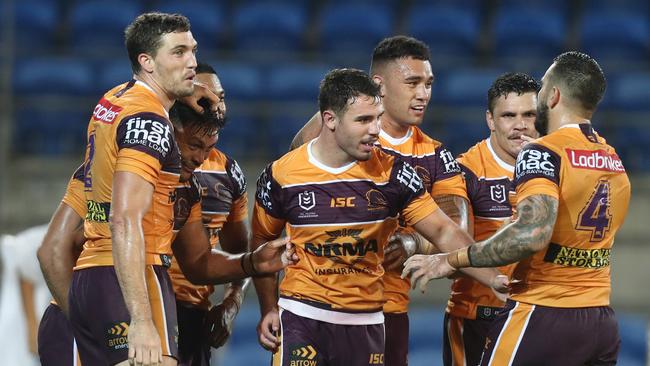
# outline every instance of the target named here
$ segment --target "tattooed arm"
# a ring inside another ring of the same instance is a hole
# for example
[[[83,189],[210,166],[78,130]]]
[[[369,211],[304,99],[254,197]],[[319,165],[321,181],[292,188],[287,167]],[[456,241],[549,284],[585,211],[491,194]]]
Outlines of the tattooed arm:
[[[510,224],[485,241],[472,245],[468,253],[473,267],[488,267],[501,266],[522,260],[547,247],[550,241],[557,216],[558,206],[558,199],[547,195],[540,194],[527,197],[517,205],[518,218]]]
[[[473,237],[473,223],[470,219],[469,214],[469,205],[466,198],[456,195],[438,195],[433,197],[436,203],[444,213],[462,229],[468,232]]]

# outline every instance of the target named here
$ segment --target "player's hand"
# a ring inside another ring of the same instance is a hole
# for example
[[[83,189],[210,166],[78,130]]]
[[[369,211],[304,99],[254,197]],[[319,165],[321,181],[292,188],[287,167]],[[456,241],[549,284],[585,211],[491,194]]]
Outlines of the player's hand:
[[[192,95],[186,97],[180,98],[180,101],[189,106],[199,114],[204,114],[204,108],[197,103],[203,98],[207,99],[209,101],[212,112],[222,117],[225,115],[225,103],[220,97],[215,94],[204,84],[194,80],[194,91]]]
[[[505,275],[497,275],[492,279],[491,284],[491,288],[494,293],[499,300],[503,302],[507,300],[509,292],[511,288],[509,278]]]
[[[143,320],[132,320],[129,325],[128,332],[128,354],[129,364],[139,366],[160,365],[163,358],[160,338],[153,322],[151,319]]]
[[[268,274],[277,272],[289,265],[297,263],[299,259],[295,251],[295,248],[288,237],[284,237],[265,243],[256,249],[252,254],[252,259],[255,271],[261,274]]]
[[[239,304],[236,299],[227,296],[221,303],[211,308],[207,315],[205,323],[205,336],[209,340],[209,344],[216,349],[223,346],[232,333],[232,329],[234,320],[239,311]]]
[[[456,270],[448,263],[447,259],[448,253],[443,254],[429,255],[415,255],[411,257],[405,262],[403,271],[402,272],[402,279],[410,276],[413,290],[418,286],[423,293],[426,288],[426,284],[432,279],[436,279],[449,276]]]
[[[257,327],[258,337],[258,341],[263,348],[274,353],[275,353],[280,345],[280,341],[278,337],[280,328],[279,312],[277,308],[274,308],[265,314],[260,321]]]
[[[521,146],[522,148],[525,146],[529,143],[537,139],[537,136],[533,137],[525,135],[522,135],[520,136],[522,140]]]
[[[411,256],[415,253],[417,244],[412,235],[405,233],[395,232],[389,239],[388,245],[385,247],[383,266],[386,271],[399,271],[407,258]]]

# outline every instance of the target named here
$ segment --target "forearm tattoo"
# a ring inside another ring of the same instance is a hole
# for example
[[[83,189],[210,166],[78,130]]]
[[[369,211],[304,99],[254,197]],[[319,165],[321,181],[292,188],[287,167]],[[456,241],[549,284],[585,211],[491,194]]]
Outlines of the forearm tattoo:
[[[547,195],[534,195],[524,199],[517,207],[518,217],[514,222],[484,241],[471,246],[469,256],[473,267],[496,267],[516,262],[528,257],[547,246],[551,238],[558,210],[558,199]]]
[[[463,197],[455,195],[440,195],[438,196],[433,196],[434,200],[441,210],[453,221],[460,226],[463,230],[467,231],[469,216],[469,206],[467,202]]]

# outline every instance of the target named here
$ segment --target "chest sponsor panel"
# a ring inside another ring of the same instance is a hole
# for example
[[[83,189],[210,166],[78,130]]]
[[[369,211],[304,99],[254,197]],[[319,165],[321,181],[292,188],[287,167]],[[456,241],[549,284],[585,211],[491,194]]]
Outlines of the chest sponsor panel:
[[[509,178],[494,179],[478,178],[475,190],[471,195],[471,202],[474,215],[478,217],[489,218],[506,218],[512,216],[513,211],[510,197],[515,194],[514,186]]]
[[[322,184],[309,184],[284,188],[284,194],[286,198],[286,210],[288,222],[293,225],[327,225],[347,223],[360,223],[380,220],[397,215],[402,204],[399,192],[386,184],[382,185],[369,181],[353,181],[349,182],[337,182]]]

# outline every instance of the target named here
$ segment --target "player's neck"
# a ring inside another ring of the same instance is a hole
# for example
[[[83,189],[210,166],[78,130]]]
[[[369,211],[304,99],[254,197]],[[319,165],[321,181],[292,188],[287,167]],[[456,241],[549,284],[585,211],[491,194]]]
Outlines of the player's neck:
[[[356,160],[340,148],[336,143],[332,136],[324,136],[322,133],[311,145],[311,153],[318,162],[330,168],[340,168],[350,164]]]
[[[590,119],[585,117],[585,116],[574,113],[566,112],[568,113],[559,114],[557,118],[553,119],[552,117],[549,121],[549,133],[553,132],[564,126],[573,124],[577,124],[590,123]]]
[[[407,124],[401,124],[395,121],[385,114],[382,116],[380,126],[382,131],[383,131],[390,136],[395,139],[399,139],[405,136],[409,131],[411,126]]]
[[[154,78],[146,74],[137,74],[133,77],[138,81],[145,83],[156,95],[167,112],[171,108],[175,100],[175,99],[170,96]]]

